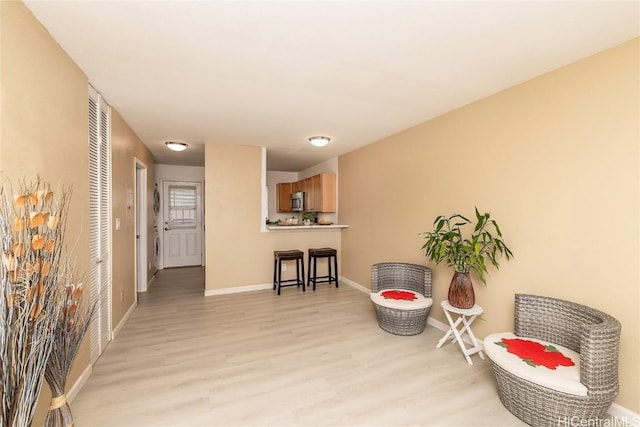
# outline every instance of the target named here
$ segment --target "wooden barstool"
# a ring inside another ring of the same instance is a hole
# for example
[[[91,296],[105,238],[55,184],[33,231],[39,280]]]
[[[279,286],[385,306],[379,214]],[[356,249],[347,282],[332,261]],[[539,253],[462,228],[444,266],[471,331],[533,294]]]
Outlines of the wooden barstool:
[[[273,290],[277,289],[277,294],[280,295],[282,287],[291,286],[298,286],[302,285],[303,292],[306,292],[304,277],[304,262],[303,258],[304,254],[301,250],[289,250],[285,251],[274,251],[274,273]],[[281,280],[282,270],[282,260],[283,261],[292,260],[296,260],[296,279]]]
[[[337,250],[332,248],[319,248],[315,249],[311,248],[308,251],[308,278],[307,282],[310,287],[313,282],[313,289],[315,292],[317,283],[330,283],[335,280],[336,289],[338,286],[338,277]],[[328,274],[324,276],[317,276],[317,258],[327,258]],[[313,277],[311,274],[311,263],[313,259]],[[331,262],[333,259],[333,272]]]

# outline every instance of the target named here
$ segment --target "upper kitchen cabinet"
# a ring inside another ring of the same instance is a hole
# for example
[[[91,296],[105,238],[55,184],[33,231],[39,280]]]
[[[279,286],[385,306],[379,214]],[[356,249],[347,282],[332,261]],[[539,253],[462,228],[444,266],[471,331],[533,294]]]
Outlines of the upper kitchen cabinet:
[[[293,188],[294,183],[277,183],[277,200],[278,212],[292,212],[291,207],[291,195]]]
[[[305,180],[305,196],[307,203],[306,210],[314,212],[329,213],[336,212],[336,174],[332,173],[325,173],[316,175]],[[307,188],[309,188],[309,193],[307,193]]]
[[[277,211],[280,213],[292,212],[291,207],[291,194],[295,192],[304,192],[304,210],[312,212],[325,213],[331,213],[336,212],[336,173],[322,173],[296,182],[282,183],[277,183]]]

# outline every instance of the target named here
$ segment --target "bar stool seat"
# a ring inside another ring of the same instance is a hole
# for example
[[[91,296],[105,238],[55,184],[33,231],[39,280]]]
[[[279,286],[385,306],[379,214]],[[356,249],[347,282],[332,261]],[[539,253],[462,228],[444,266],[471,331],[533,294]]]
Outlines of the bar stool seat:
[[[307,282],[310,287],[313,282],[313,290],[316,291],[316,284],[321,283],[327,283],[331,284],[334,280],[336,288],[338,287],[338,277],[337,250],[333,248],[310,248],[308,251],[308,271]],[[317,260],[320,258],[327,258],[328,274],[323,276],[317,276]],[[313,259],[313,276],[311,273],[312,268],[311,265]],[[333,269],[332,266],[332,260],[333,262]]]
[[[306,292],[304,277],[304,253],[299,250],[287,250],[283,251],[274,251],[274,269],[273,290],[277,290],[277,294],[280,295],[282,287],[291,286],[298,286],[302,285],[303,292]],[[282,274],[282,261],[286,261],[290,260],[296,260],[296,279],[290,279],[282,280],[281,276]]]

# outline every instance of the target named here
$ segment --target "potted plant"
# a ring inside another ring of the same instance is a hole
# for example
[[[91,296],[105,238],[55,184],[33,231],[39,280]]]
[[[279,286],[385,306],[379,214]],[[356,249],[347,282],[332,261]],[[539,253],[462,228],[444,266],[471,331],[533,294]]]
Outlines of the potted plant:
[[[308,225],[310,225],[313,221],[314,217],[314,213],[313,212],[305,211],[304,213],[303,211],[302,218],[303,224]]]
[[[469,273],[472,269],[481,281],[486,284],[487,265],[489,261],[497,270],[499,266],[498,259],[503,254],[508,260],[514,255],[504,242],[501,231],[496,221],[490,218],[490,213],[480,214],[477,208],[475,208],[476,222],[472,233],[467,237],[463,236],[462,228],[473,222],[458,213],[448,217],[438,215],[433,224],[433,231],[423,233],[426,241],[422,248],[429,259],[437,264],[445,262],[455,270],[448,293],[448,300],[452,306],[465,309],[473,307],[475,303],[475,297]]]

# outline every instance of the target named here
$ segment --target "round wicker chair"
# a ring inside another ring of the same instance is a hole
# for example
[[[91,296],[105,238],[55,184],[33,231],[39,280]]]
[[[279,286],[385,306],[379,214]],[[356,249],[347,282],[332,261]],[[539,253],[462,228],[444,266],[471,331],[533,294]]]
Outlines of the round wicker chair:
[[[371,289],[372,295],[387,289],[409,290],[431,299],[431,270],[424,266],[413,264],[397,262],[375,263],[371,268]],[[372,300],[380,328],[395,335],[417,335],[424,331],[427,318],[431,308],[431,304],[427,307],[423,307],[416,309],[405,309],[386,307]]]
[[[507,409],[523,421],[534,426],[555,426],[575,420],[597,426],[597,420],[604,418],[619,389],[618,376],[618,351],[621,326],[616,319],[602,312],[586,306],[558,299],[531,295],[515,294],[515,321],[514,334],[519,337],[543,340],[566,347],[578,353],[580,358],[580,381],[587,389],[586,396],[574,395],[553,390],[523,379],[504,369],[490,359],[496,378],[500,400]]]

